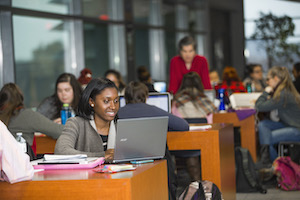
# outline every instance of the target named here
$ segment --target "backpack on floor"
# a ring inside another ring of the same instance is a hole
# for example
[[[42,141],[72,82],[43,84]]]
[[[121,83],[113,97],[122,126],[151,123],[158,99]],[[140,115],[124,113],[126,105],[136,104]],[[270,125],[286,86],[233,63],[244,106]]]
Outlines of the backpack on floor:
[[[197,181],[193,182],[185,189],[181,195],[180,194],[179,200],[208,200],[206,199],[213,200],[223,200],[222,195],[218,187],[213,183],[209,181]]]
[[[291,160],[291,158],[287,156],[288,157],[279,157],[273,162],[274,172],[276,174],[277,178],[277,182],[280,188],[287,191],[292,190],[300,190],[300,165],[299,165]]]
[[[264,194],[267,193],[267,190],[263,188],[261,182],[260,184],[258,173],[255,168],[255,164],[254,163],[251,155],[247,149],[240,147],[235,147],[235,152],[236,172],[236,191],[242,193],[255,192],[259,192]]]

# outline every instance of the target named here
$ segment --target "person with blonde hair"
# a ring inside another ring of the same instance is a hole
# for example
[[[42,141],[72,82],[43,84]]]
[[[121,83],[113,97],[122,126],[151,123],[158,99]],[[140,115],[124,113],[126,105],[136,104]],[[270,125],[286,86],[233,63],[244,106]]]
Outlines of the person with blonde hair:
[[[277,156],[277,152],[273,145],[278,143],[282,141],[300,141],[300,96],[295,87],[290,76],[287,68],[275,66],[270,69],[267,76],[267,86],[262,94],[257,100],[255,106],[258,112],[268,112],[274,110],[278,110],[279,121],[277,122],[266,119],[259,122],[258,126],[259,134],[259,139],[261,147],[261,159],[259,163],[258,168],[265,167],[269,167],[271,163]]]

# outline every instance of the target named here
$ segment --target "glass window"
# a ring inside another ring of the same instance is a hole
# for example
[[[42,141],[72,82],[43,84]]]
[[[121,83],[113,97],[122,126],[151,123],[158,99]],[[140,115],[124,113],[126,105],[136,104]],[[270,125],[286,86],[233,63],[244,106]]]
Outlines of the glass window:
[[[84,26],[84,38],[85,60],[85,64],[87,68],[91,69],[93,78],[94,77],[103,77],[105,72],[105,71],[109,69],[109,60],[108,39],[108,26],[103,24],[103,25],[87,23],[85,23]]]
[[[24,94],[25,105],[28,107],[33,107],[38,105],[44,98],[53,94],[55,86],[56,79],[60,74],[64,72],[65,63],[70,63],[69,58],[66,58],[66,53],[70,48],[68,37],[69,31],[66,27],[70,27],[65,24],[62,20],[45,19],[30,17],[19,16],[15,15],[13,18],[15,59],[16,65],[16,82],[21,88]]]
[[[12,5],[13,7],[27,9],[40,11],[47,12],[62,14],[69,14],[71,6],[71,4],[73,0],[54,0],[56,1],[50,0],[12,0]]]
[[[166,31],[165,34],[166,53],[166,61],[167,73],[165,74],[169,74],[169,68],[170,60],[175,56],[178,54],[176,40],[176,33],[172,31]],[[166,76],[167,80],[169,79],[169,76]]]
[[[150,14],[150,7],[151,1],[147,1],[133,0],[133,6],[134,22],[144,24],[148,24],[149,22],[148,17]]]
[[[135,61],[136,67],[143,65],[145,66],[150,70],[149,51],[149,30],[147,29],[136,29],[135,32]]]
[[[102,20],[106,20],[111,19],[111,18],[108,13],[108,1],[106,0],[91,0],[87,1],[82,1],[82,5],[83,15],[85,16],[94,17],[98,18]]]
[[[164,21],[164,26],[171,28],[175,28],[175,22],[176,16],[175,11],[175,7],[174,5],[164,4],[163,3],[162,10],[162,14]]]

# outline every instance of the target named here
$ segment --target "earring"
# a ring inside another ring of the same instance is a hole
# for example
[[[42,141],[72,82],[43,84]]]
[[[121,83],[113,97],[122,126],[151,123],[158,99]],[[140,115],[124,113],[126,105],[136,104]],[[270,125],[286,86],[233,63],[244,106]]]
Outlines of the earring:
[[[94,107],[94,104],[91,104],[91,107]]]

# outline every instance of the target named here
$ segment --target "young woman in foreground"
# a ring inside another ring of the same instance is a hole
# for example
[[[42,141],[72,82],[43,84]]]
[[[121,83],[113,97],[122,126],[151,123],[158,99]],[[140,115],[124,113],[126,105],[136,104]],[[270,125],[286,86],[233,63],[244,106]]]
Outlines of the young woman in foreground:
[[[112,152],[114,148],[116,131],[114,119],[119,109],[119,101],[118,90],[114,83],[107,79],[96,78],[91,81],[90,82],[85,89],[79,102],[78,109],[78,116],[68,119],[61,135],[57,141],[55,149],[55,154],[86,154],[91,157],[100,157],[105,155],[105,152]]]

